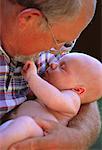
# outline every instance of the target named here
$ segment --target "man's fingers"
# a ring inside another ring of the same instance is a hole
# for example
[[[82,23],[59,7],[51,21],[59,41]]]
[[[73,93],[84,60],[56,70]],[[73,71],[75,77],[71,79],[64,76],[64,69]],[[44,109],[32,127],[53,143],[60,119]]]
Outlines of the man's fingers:
[[[34,150],[34,146],[33,148],[32,143],[34,139],[32,139],[34,138],[23,141],[16,143],[18,144],[14,144],[8,149],[11,150]]]
[[[31,61],[27,61],[23,68],[23,72],[24,70],[26,72],[29,68],[31,63],[29,62]]]
[[[38,138],[35,137],[31,139],[26,140],[16,144],[15,143],[12,147],[11,146],[9,150],[41,150],[39,149],[43,150],[50,149],[51,150],[55,148],[56,146],[57,148],[57,143],[53,141],[53,140],[52,136],[48,135],[49,136],[41,137],[36,137]]]
[[[9,150],[36,150],[40,149],[42,145],[44,146],[45,145],[46,147],[47,143],[46,140],[45,140],[40,137],[36,138],[34,138],[23,141],[16,144],[13,144],[10,148]],[[43,138],[45,138],[44,136]]]
[[[61,137],[57,133],[56,135],[56,130],[59,134],[58,130],[60,129],[61,131],[62,127],[60,124],[59,124],[53,121],[40,119],[37,118],[36,121],[44,130],[48,132],[49,133],[45,136],[41,137],[36,137],[29,139],[23,141],[13,145],[9,150],[41,150],[39,149],[44,150],[48,149],[50,150],[54,149],[54,150],[56,149],[57,150],[58,147],[59,149],[59,137]],[[56,138],[57,135],[57,140]]]

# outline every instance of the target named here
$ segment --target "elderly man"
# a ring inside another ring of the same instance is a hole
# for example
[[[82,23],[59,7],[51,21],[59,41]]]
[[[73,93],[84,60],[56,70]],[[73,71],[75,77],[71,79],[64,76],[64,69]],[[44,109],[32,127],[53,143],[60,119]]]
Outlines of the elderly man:
[[[2,49],[1,47],[0,52],[0,87],[0,113],[1,119],[7,113],[12,110],[17,106],[26,101],[26,97],[28,93],[27,85],[22,76],[20,72],[20,65],[17,61],[21,57],[27,60],[29,59],[29,57],[43,50],[47,50],[53,47],[59,49],[64,45],[70,48],[74,40],[78,38],[80,34],[89,23],[91,20],[94,14],[96,4],[95,0],[61,0],[14,0],[0,0],[1,7],[0,20],[0,36]],[[43,150],[47,149],[52,150],[82,149],[87,149],[95,140],[99,132],[100,126],[100,122],[99,115],[96,103],[86,105],[81,108],[79,113],[68,125],[68,127],[65,127],[57,123],[46,120],[39,120],[39,125],[48,131],[49,134],[45,137],[28,139],[10,148],[10,150],[14,148],[18,150]]]

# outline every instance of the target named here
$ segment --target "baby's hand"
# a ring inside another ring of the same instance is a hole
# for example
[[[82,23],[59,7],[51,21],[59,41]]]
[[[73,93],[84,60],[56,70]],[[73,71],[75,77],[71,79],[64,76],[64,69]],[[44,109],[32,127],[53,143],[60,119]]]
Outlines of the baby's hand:
[[[22,75],[23,75],[26,81],[28,81],[31,76],[35,74],[37,74],[37,69],[35,63],[31,61],[27,61],[24,66],[22,71]]]

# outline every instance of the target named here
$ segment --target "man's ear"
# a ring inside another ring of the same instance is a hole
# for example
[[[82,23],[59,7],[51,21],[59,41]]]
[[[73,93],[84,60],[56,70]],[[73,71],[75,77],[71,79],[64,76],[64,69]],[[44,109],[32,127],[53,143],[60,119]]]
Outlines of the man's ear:
[[[86,92],[86,88],[82,87],[78,87],[71,89],[74,91],[79,95],[84,94]]]
[[[20,12],[17,18],[18,23],[21,29],[22,28],[26,28],[28,25],[30,28],[30,25],[33,25],[31,24],[36,25],[41,21],[41,20],[43,16],[41,12],[39,10],[32,8],[28,8],[30,9],[26,9]]]

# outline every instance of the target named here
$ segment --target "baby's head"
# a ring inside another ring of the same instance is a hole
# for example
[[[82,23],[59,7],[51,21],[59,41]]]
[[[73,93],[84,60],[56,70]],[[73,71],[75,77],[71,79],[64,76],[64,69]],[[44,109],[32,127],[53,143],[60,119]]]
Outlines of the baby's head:
[[[48,69],[46,74],[46,78],[48,82],[49,82],[61,90],[66,90],[70,89],[76,92],[80,96],[82,103],[92,102],[93,101],[98,100],[101,96],[102,98],[102,63],[100,62],[96,59],[88,55],[81,53],[72,53],[65,55],[60,59],[58,63],[52,63]]]
[[[76,86],[75,84],[74,90],[79,94],[81,98],[83,103],[91,102],[97,100],[101,97],[102,97],[102,63],[100,62],[96,59],[88,55],[80,53],[70,53],[70,54],[65,56],[64,59],[66,59],[67,63],[71,64],[70,65],[70,66],[74,72],[74,76],[72,77],[74,77],[76,81]],[[62,59],[63,61],[63,58]]]

